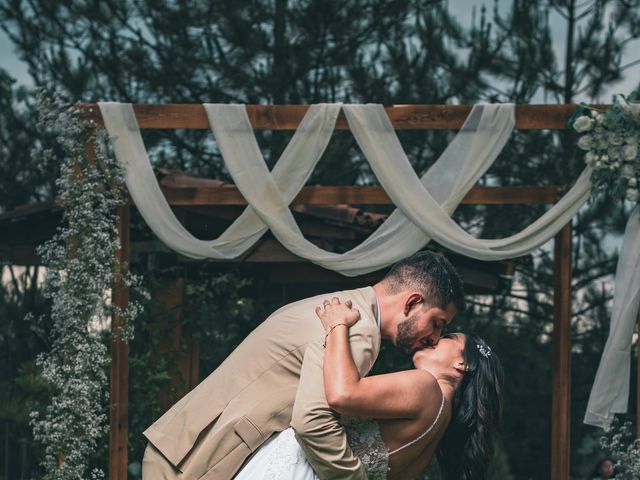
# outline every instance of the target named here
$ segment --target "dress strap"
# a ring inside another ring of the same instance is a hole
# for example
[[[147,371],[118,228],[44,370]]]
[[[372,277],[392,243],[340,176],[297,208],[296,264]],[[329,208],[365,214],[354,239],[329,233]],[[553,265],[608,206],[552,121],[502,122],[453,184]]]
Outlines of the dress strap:
[[[440,407],[437,415],[433,422],[427,430],[426,430],[416,438],[404,445],[394,450],[389,452],[389,456],[390,456],[416,443],[426,436],[434,427],[439,419],[440,416],[443,410],[445,399],[443,393]]]

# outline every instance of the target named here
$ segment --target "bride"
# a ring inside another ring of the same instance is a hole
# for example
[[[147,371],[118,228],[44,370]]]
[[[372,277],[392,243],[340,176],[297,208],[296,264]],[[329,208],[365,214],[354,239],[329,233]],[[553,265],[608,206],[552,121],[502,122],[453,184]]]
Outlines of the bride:
[[[416,351],[413,356],[414,370],[410,370],[361,378],[351,356],[348,338],[348,328],[359,320],[359,312],[351,307],[350,302],[342,303],[335,297],[315,310],[327,331],[323,369],[325,392],[328,404],[340,415],[340,423],[345,427],[350,448],[361,461],[370,480],[410,479],[424,471],[435,454],[445,479],[475,480],[484,478],[492,452],[492,439],[499,422],[502,410],[503,373],[500,361],[483,340],[473,335],[458,333],[445,334],[436,346]],[[247,461],[234,479],[239,480],[314,480],[318,478],[305,458],[292,429],[288,428],[267,440]]]

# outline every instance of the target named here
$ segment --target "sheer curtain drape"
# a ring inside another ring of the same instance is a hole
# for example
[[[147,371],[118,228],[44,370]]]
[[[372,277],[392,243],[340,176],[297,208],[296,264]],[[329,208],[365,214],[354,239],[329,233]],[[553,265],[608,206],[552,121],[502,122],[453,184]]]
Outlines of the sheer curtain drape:
[[[230,175],[249,205],[236,221],[217,239],[206,241],[195,238],[180,223],[170,209],[155,178],[131,104],[100,102],[99,106],[117,158],[124,167],[127,187],[139,211],[152,230],[168,246],[183,255],[193,258],[233,259],[247,251],[269,229],[286,248],[297,255],[324,267],[351,276],[378,270],[421,249],[432,239],[455,252],[482,260],[497,260],[525,255],[549,240],[568,222],[590,195],[590,168],[585,169],[567,194],[543,215],[523,230],[503,239],[478,239],[464,231],[451,217],[461,200],[493,163],[508,139],[515,125],[515,107],[511,104],[475,105],[458,133],[439,158],[421,178],[416,175],[382,105],[319,104],[311,106],[272,171],[268,169],[259,148],[244,105],[204,104],[212,131]],[[398,209],[365,241],[348,252],[338,254],[324,250],[305,239],[288,206],[308,179],[327,146],[341,109],[345,115],[351,131],[379,181]],[[601,363],[585,422],[603,425],[622,407],[622,397],[628,397],[629,374],[624,380],[624,362],[629,363],[631,336],[640,286],[640,281],[621,288],[616,284],[616,305],[626,305],[614,310],[611,335]],[[624,278],[632,281],[638,274],[637,246],[640,242],[639,230],[631,220],[625,237]],[[620,390],[613,400],[605,391],[615,384]]]

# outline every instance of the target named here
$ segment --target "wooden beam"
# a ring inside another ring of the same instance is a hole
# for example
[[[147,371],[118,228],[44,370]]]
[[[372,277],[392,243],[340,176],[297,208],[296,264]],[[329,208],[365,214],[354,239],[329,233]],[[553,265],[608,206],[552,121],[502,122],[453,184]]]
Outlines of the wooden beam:
[[[460,129],[473,105],[394,105],[384,107],[393,125],[396,130],[449,129]],[[209,129],[209,124],[203,105],[199,104],[134,104],[133,106],[140,129]],[[310,105],[247,105],[247,113],[254,130],[296,130]],[[579,105],[573,104],[546,104],[542,105],[516,105],[516,129],[564,129],[566,122]],[[103,124],[97,103],[77,104],[82,111],[83,118],[93,120],[99,125]],[[348,125],[341,111],[336,124],[335,130],[349,130]],[[597,108],[606,109],[610,105],[591,105]]]
[[[554,256],[554,318],[553,341],[553,362],[551,452],[551,480],[565,480],[570,478],[570,405],[571,383],[571,319],[572,245],[572,226],[569,222],[555,237]]]
[[[110,420],[109,443],[109,480],[127,480],[128,454],[128,354],[129,348],[128,343],[124,342],[117,333],[124,320],[115,313],[112,320],[112,330],[114,337],[111,347],[110,386]],[[130,257],[130,208],[128,204],[118,208],[117,217],[117,226],[121,247],[116,253],[116,261],[123,266],[122,275],[127,274]],[[112,302],[122,310],[127,308],[129,297],[129,289],[125,284],[119,282],[112,287]]]
[[[374,186],[370,187],[362,186],[312,186],[303,188],[293,201],[291,205],[334,205],[339,204],[362,205],[385,205],[393,203],[382,187]],[[533,186],[519,186],[517,187],[474,187],[463,199],[462,204],[478,204],[493,205],[516,204],[553,204],[558,198],[558,188],[554,186],[537,187]],[[170,205],[247,205],[246,201],[237,187],[231,185],[219,187],[171,187],[163,186],[162,190]]]

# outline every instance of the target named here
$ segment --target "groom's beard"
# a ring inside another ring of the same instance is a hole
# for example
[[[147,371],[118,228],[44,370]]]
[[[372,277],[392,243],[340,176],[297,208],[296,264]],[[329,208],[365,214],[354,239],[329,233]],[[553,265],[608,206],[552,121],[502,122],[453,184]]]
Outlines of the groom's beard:
[[[417,314],[414,314],[405,320],[399,323],[397,327],[397,333],[396,346],[402,350],[406,355],[413,355],[412,345],[415,341],[415,337],[417,332]]]

